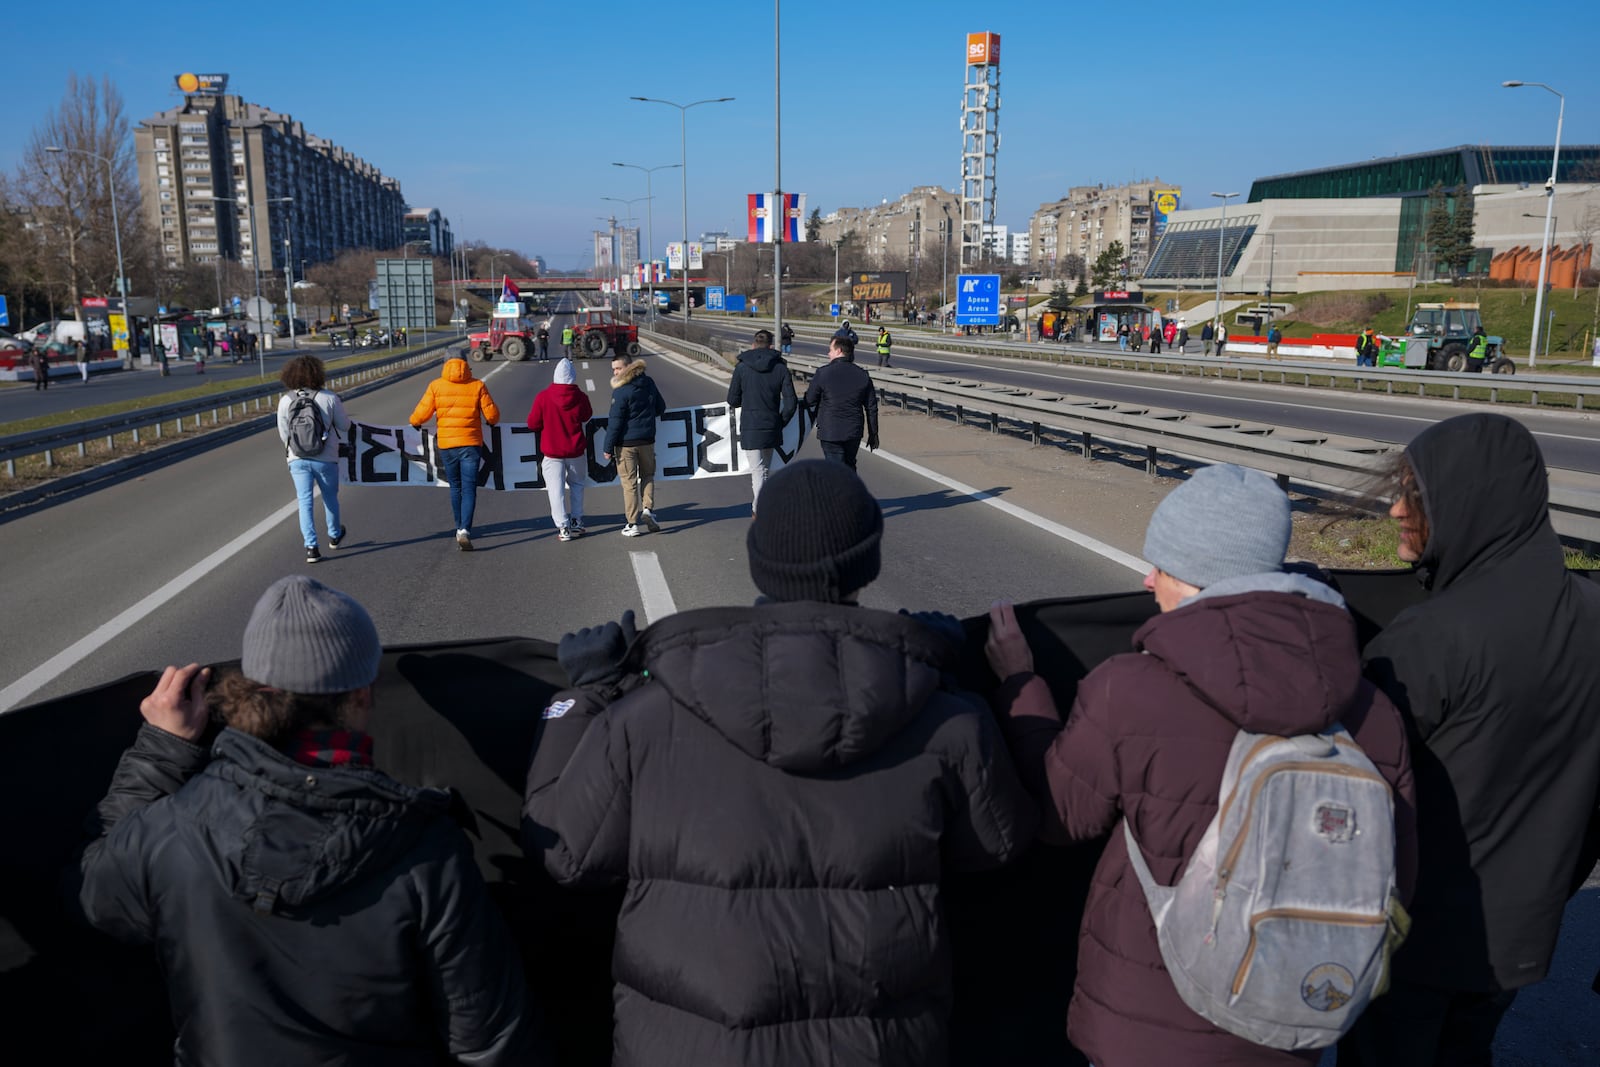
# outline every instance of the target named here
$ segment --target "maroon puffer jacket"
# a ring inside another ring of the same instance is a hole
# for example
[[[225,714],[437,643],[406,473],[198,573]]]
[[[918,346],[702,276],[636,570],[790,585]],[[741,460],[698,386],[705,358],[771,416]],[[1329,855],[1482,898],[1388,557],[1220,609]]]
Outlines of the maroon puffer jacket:
[[[1354,621],[1343,607],[1287,592],[1249,592],[1196,600],[1147,622],[1133,637],[1135,652],[1111,658],[1084,678],[1064,728],[1045,681],[1031,674],[1008,679],[998,696],[1017,767],[1044,810],[1042,837],[1080,841],[1111,834],[1090,888],[1079,940],[1078,973],[1068,1021],[1069,1038],[1099,1067],[1291,1065],[1316,1062],[1319,1054],[1285,1052],[1258,1046],[1213,1027],[1183,1004],[1163,965],[1149,908],[1129,863],[1125,837],[1112,831],[1126,813],[1158,883],[1174,884],[1217,810],[1218,791],[1232,740],[1239,729],[1283,735],[1313,733],[1341,721],[1395,789],[1400,891],[1409,900],[1415,865],[1415,798],[1402,719],[1392,703],[1362,677]]]

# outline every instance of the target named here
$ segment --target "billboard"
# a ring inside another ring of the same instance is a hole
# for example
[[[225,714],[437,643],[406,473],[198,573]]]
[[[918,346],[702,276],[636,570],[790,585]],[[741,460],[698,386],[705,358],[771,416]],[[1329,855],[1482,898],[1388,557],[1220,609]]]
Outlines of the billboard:
[[[433,261],[429,258],[375,260],[380,324],[385,330],[399,327],[427,329],[436,326]],[[507,285],[511,292],[515,293],[515,287]]]
[[[992,32],[967,33],[967,42],[966,61],[968,65],[991,66],[998,66],[1000,59],[1000,35]]]
[[[874,302],[902,302],[906,299],[908,271],[881,271],[877,272],[852,272],[849,279],[850,289],[850,298],[858,304]]]
[[[186,72],[175,76],[176,87],[182,92],[191,95],[220,95],[226,93],[229,74],[198,74]]]
[[[670,242],[667,247],[668,265],[669,270],[685,270],[683,259],[683,242]],[[689,256],[688,270],[696,270],[703,269],[703,245],[699,242],[688,242]]]
[[[1160,238],[1164,232],[1170,215],[1179,209],[1181,201],[1181,189],[1155,190],[1152,197],[1153,217],[1153,236]]]

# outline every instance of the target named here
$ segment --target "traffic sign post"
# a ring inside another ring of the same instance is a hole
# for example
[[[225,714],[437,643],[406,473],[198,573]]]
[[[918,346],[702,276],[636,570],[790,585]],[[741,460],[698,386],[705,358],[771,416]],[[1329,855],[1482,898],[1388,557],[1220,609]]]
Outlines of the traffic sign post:
[[[996,274],[980,275],[958,275],[955,308],[955,324],[959,326],[972,325],[998,326],[1001,318],[1001,276]]]
[[[717,286],[707,286],[706,291],[706,310],[713,311],[724,311],[725,287]]]
[[[6,299],[3,295],[0,295],[0,327],[10,327],[9,314]]]

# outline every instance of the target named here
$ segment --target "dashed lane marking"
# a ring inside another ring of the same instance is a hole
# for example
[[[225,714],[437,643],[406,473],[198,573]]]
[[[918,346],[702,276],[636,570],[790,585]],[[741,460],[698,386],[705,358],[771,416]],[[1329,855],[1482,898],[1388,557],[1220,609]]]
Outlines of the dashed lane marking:
[[[630,560],[641,595],[641,602],[647,625],[676,612],[676,607],[657,555],[654,551],[630,551]]]

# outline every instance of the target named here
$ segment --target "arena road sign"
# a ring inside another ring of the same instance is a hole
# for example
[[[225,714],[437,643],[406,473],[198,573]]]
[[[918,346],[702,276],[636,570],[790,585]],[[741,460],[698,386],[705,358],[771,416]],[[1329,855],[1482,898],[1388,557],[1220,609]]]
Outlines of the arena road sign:
[[[955,325],[974,325],[999,326],[1001,312],[1000,276],[995,274],[980,275],[958,275],[955,308]]]

